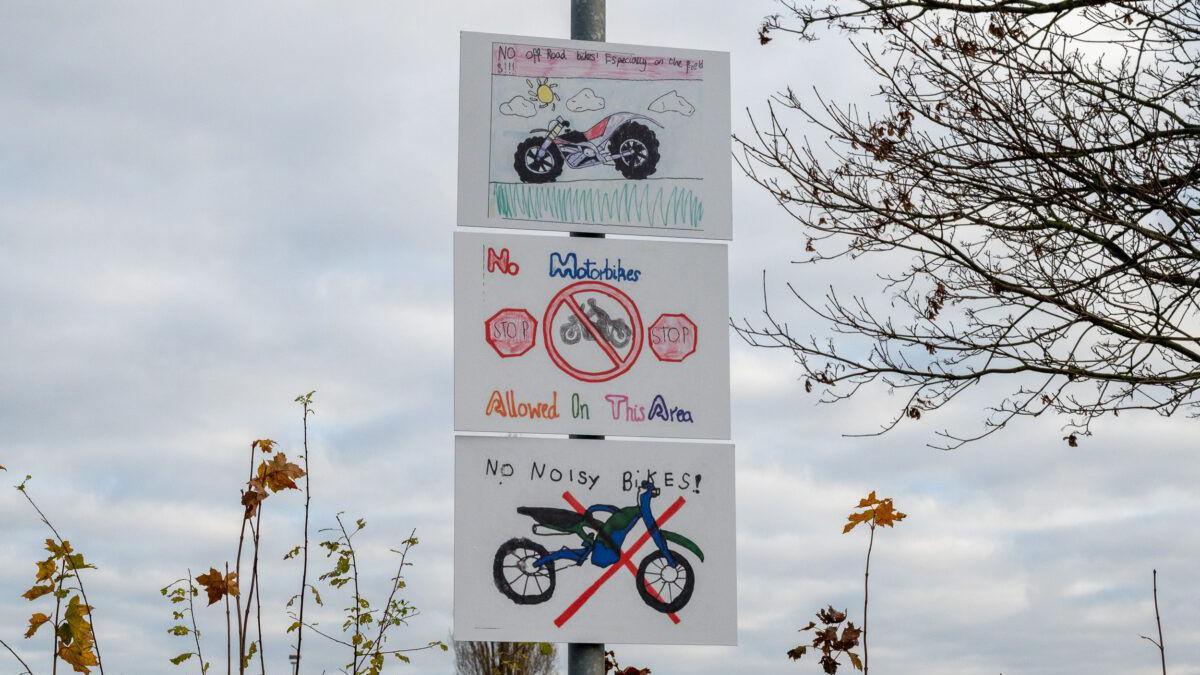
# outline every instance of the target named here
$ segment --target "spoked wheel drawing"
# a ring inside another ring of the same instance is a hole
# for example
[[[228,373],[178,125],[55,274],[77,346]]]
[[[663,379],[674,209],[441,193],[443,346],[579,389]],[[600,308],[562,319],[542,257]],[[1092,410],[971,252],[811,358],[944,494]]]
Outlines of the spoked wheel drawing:
[[[543,150],[544,137],[536,136],[527,139],[518,145],[514,158],[514,167],[523,182],[530,183],[541,183],[553,181],[563,172],[563,156],[558,146],[551,144]]]
[[[552,596],[555,589],[556,577],[553,564],[538,566],[533,565],[536,561],[548,555],[547,548],[526,538],[513,538],[501,545],[496,552],[493,565],[494,582],[500,592],[517,604],[526,605],[538,604],[546,601]]]
[[[695,585],[695,578],[691,565],[686,558],[673,549],[669,549],[671,558],[676,562],[673,567],[667,563],[667,559],[661,550],[657,550],[644,558],[639,567],[636,580],[638,591],[643,601],[651,608],[663,613],[670,613],[679,611],[690,601]]]

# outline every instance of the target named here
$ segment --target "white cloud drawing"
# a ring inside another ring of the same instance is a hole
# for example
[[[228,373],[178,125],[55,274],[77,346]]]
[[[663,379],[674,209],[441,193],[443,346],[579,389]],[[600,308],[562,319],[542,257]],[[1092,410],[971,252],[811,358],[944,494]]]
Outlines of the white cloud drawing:
[[[499,106],[499,112],[504,115],[520,117],[525,118],[532,117],[536,114],[537,110],[534,104],[522,96],[518,95]]]
[[[695,106],[678,94],[677,90],[671,90],[653,101],[648,107],[650,111],[658,113],[675,112],[687,116],[691,116],[695,111]]]
[[[585,88],[567,100],[566,105],[567,109],[572,112],[579,112],[600,110],[604,108],[606,104],[605,99],[596,95],[594,91],[590,88]]]

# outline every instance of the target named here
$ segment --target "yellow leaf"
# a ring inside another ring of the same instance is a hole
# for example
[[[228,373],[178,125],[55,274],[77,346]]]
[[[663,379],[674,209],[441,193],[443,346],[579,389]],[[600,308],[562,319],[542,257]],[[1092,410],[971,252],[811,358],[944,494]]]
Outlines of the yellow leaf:
[[[257,479],[272,492],[278,492],[284,489],[299,489],[295,481],[306,474],[298,465],[288,462],[286,456],[281,452],[272,457],[269,461],[265,461],[260,464],[257,471]]]
[[[50,621],[50,617],[42,613],[34,613],[30,618],[29,623],[29,627],[24,636],[26,638],[32,637],[42,625]]]
[[[861,661],[857,654],[851,652],[847,652],[847,656],[848,655],[854,668],[860,671],[864,669]]]
[[[64,540],[60,546],[54,539],[47,538],[45,546],[46,550],[50,552],[55,557],[62,557],[71,554],[73,551],[69,541]]]
[[[50,593],[55,589],[52,585],[35,585],[21,595],[31,601]]]
[[[58,567],[53,558],[34,563],[37,568],[36,581],[39,582],[51,580]]]
[[[861,513],[853,513],[849,514],[847,523],[843,529],[843,533],[848,533],[859,524],[871,521],[873,510],[868,510]]]
[[[276,442],[270,439],[259,439],[252,442],[252,449],[256,448],[260,449],[265,453],[271,453]]]

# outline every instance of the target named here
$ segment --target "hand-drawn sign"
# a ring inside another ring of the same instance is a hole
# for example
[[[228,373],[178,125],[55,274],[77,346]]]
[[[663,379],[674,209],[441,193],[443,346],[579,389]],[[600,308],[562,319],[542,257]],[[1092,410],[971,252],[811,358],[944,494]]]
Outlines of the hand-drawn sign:
[[[468,640],[689,644],[732,644],[736,639],[733,449],[732,445],[459,436],[455,442],[454,638]]]
[[[695,352],[698,343],[697,328],[688,316],[684,314],[663,314],[652,324],[649,330],[649,340],[652,351],[659,360],[671,362],[681,362]]]
[[[458,225],[640,234],[668,237],[731,239],[730,86],[729,54],[717,52],[462,32],[460,57]]]
[[[500,356],[504,358],[520,356],[526,353],[536,344],[537,322],[526,309],[504,308],[485,321],[485,339]]]
[[[454,236],[454,429],[469,432],[592,434],[670,438],[726,439],[730,438],[727,249],[723,244],[460,232]],[[697,334],[705,333],[704,346],[697,348]]]
[[[543,322],[544,343],[551,359],[558,368],[575,379],[585,382],[607,382],[627,372],[637,360],[643,345],[643,324],[636,304],[623,292],[610,284],[594,281],[580,281],[566,287],[553,297],[547,307]],[[572,353],[565,347],[580,344],[581,339],[602,351],[611,366],[595,370],[572,363]],[[611,301],[606,310],[602,304],[604,297]]]

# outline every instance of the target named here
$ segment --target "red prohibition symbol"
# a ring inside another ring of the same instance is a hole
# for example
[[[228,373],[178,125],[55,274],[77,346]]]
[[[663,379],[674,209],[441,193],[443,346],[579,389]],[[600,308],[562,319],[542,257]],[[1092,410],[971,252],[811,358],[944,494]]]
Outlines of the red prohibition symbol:
[[[544,342],[551,360],[561,371],[580,381],[594,383],[609,381],[625,373],[633,366],[642,349],[645,331],[638,308],[631,298],[619,289],[606,283],[595,281],[580,281],[565,287],[552,298],[547,307],[542,326]],[[590,333],[592,339],[588,341],[604,352],[612,367],[596,371],[585,369],[573,364],[560,353],[554,334],[554,316],[564,307],[568,308],[582,327]],[[587,315],[578,296],[590,293],[599,294],[614,300],[627,316],[630,324],[632,344],[624,355],[617,352],[600,330]]]

